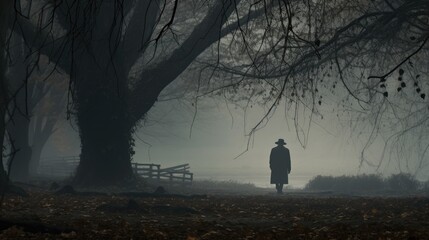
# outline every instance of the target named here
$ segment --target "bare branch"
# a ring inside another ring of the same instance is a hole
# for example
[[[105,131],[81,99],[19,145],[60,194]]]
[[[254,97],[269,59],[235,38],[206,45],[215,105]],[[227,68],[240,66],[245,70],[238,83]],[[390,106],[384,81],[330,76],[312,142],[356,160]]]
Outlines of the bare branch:
[[[217,2],[210,12],[206,16],[195,28],[191,34],[182,44],[179,48],[175,50],[169,58],[152,69],[145,70],[142,74],[142,80],[137,83],[135,88],[132,93],[131,97],[132,111],[136,121],[142,118],[145,113],[152,107],[161,91],[169,84],[177,78],[192,62],[195,58],[215,41],[219,39],[222,27],[235,8],[234,4],[238,4],[239,1],[222,0]]]
[[[123,42],[124,54],[125,55],[124,62],[125,68],[128,72],[131,67],[137,60],[145,51],[148,46],[156,26],[156,24],[159,20],[160,2],[159,0],[151,0],[147,1],[138,1],[134,9],[133,10],[133,14],[129,23],[126,29]]]

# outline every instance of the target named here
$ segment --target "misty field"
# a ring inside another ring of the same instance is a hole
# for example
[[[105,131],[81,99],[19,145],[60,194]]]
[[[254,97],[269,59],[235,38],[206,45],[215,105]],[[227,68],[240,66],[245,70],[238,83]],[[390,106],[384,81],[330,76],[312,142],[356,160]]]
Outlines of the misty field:
[[[293,192],[277,195],[268,190],[263,190],[254,195],[210,194],[181,194],[132,192],[111,194],[104,194],[93,192],[80,192],[61,194],[41,189],[31,189],[28,197],[6,196],[2,208],[1,228],[0,239],[284,239],[288,238],[301,239],[421,239],[429,237],[429,198],[424,196],[404,197],[368,197],[342,196],[326,193]]]

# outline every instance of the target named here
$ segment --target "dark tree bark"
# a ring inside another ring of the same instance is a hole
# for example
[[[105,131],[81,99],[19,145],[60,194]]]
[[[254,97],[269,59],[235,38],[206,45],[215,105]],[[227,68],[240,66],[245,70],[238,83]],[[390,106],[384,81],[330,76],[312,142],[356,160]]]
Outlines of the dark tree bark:
[[[13,36],[11,39],[13,43],[9,50],[11,61],[7,77],[10,91],[16,94],[14,100],[10,102],[8,107],[14,111],[11,111],[10,119],[6,126],[7,131],[12,138],[13,144],[16,150],[13,160],[7,164],[10,169],[9,178],[14,181],[26,181],[29,177],[29,166],[32,153],[31,152],[31,147],[29,144],[29,134],[30,116],[32,112],[33,105],[33,101],[31,101],[31,96],[33,92],[33,88],[34,84],[28,84],[28,78],[27,73],[29,68],[28,64],[31,62],[26,60],[27,57],[23,40],[17,36]]]
[[[7,126],[7,130],[12,137],[13,135],[13,139],[16,150],[12,164],[10,167],[10,171],[9,175],[11,180],[16,181],[27,181],[29,177],[29,167],[32,153],[32,149],[29,145],[29,127],[30,121],[27,117],[20,113],[16,113],[12,120],[11,120]]]
[[[81,146],[80,163],[77,169],[75,179],[77,184],[104,185],[114,184],[132,178],[131,160],[132,150],[132,128],[126,108],[127,107],[123,100],[111,94],[97,93],[92,96],[89,101],[97,104],[95,109],[91,106],[81,106],[77,116],[79,127],[81,142]]]
[[[4,170],[3,163],[3,152],[5,128],[5,117],[8,100],[7,94],[6,83],[6,76],[5,74],[7,69],[6,46],[6,42],[8,30],[9,24],[8,26],[9,19],[12,9],[12,1],[1,1],[0,4],[0,190],[5,191],[8,183],[7,176]]]
[[[5,121],[6,105],[6,91],[4,81],[4,77],[5,67],[3,64],[5,61],[3,54],[4,54],[3,49],[0,47],[0,82],[0,191],[5,191],[7,186],[8,181],[6,173],[3,166],[3,157],[5,129],[5,124],[4,119]],[[2,6],[0,2],[0,10]],[[2,41],[1,40],[0,44],[5,42]],[[1,9],[0,11],[0,15],[2,13]],[[0,21],[2,20],[4,19],[0,19]],[[0,22],[0,26],[1,28],[1,24]]]
[[[49,117],[37,116],[39,117],[33,117],[32,120],[34,123],[34,129],[32,139],[31,150],[32,156],[31,154],[30,167],[29,165],[30,171],[30,176],[37,175],[37,172],[43,149],[49,138],[55,131],[54,127],[57,121],[58,117],[59,116]]]
[[[81,140],[81,148],[80,163],[77,169],[75,179],[75,183],[82,185],[108,185],[118,183],[133,177],[131,166],[132,146],[132,130],[133,126],[130,120],[130,115],[127,103],[127,89],[123,80],[125,77],[118,64],[116,71],[116,75],[120,79],[115,79],[113,69],[107,70],[103,67],[110,64],[110,58],[103,55],[99,58],[96,54],[94,57],[99,63],[98,67],[89,56],[82,58],[82,65],[77,65],[76,96],[76,118],[79,129],[79,133]],[[86,69],[86,66],[94,66],[91,70]]]
[[[38,172],[38,168],[40,163],[40,161],[42,154],[43,148],[46,142],[46,141],[42,144],[32,145],[31,152],[31,158],[29,166],[29,170],[30,176],[36,176]]]
[[[10,167],[11,172],[9,174],[12,181],[26,181],[29,177],[29,167],[31,156],[31,147],[29,144],[29,134],[30,116],[32,112],[33,105],[33,101],[31,101],[31,96],[27,98],[27,92],[33,93],[32,84],[27,84],[27,77],[26,73],[28,69],[26,65],[30,61],[25,61],[24,51],[22,45],[22,40],[17,40],[18,46],[10,50],[12,63],[9,67],[8,84],[12,92],[16,91],[15,99],[9,103],[9,108],[14,110],[11,113],[10,119],[6,127],[7,132],[13,137],[12,141],[16,150],[12,164]]]

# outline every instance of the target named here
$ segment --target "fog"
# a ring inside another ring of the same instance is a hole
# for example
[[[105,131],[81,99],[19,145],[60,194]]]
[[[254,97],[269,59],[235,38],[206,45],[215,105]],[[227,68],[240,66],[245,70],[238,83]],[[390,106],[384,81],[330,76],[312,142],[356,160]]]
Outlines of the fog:
[[[337,118],[335,112],[327,112],[320,118],[314,119],[310,126],[309,132],[304,136],[308,138],[306,145],[299,138],[290,115],[294,112],[286,112],[279,108],[266,125],[260,129],[249,139],[248,132],[264,116],[265,110],[257,106],[247,111],[246,118],[242,110],[221,102],[217,99],[206,99],[198,106],[196,116],[195,109],[182,102],[163,102],[156,105],[135,135],[135,154],[133,158],[133,162],[159,164],[163,167],[189,163],[195,179],[204,179],[220,181],[232,181],[246,183],[252,183],[260,187],[270,187],[269,152],[279,138],[283,138],[287,143],[286,147],[290,149],[292,161],[292,170],[290,175],[289,187],[296,188],[301,188],[313,177],[319,175],[351,175],[363,173],[376,173],[376,168],[364,164],[360,165],[361,152],[365,143],[364,137],[359,139],[355,133],[351,132],[347,121]],[[61,128],[52,136],[43,153],[44,158],[53,158],[67,156],[78,156],[80,151],[78,133],[74,130],[72,120],[61,124]],[[386,166],[378,171],[386,175],[401,172],[394,163]],[[378,154],[369,154],[375,159],[379,158],[380,151],[373,151]]]
[[[210,108],[202,106],[193,125],[192,120],[193,111],[171,110],[172,111],[160,110],[152,115],[159,115],[168,112],[158,124],[143,128],[137,135],[135,161],[158,163],[165,165],[189,163],[197,178],[254,183],[259,186],[269,186],[269,152],[279,138],[284,138],[291,152],[292,162],[292,171],[290,177],[290,186],[295,187],[302,187],[311,178],[319,174],[327,175],[350,174],[358,173],[360,150],[352,141],[349,135],[343,133],[345,128],[337,123],[326,120],[320,122],[325,126],[312,123],[309,135],[308,143],[304,148],[299,141],[292,121],[285,116],[283,110],[278,110],[265,127],[257,131],[250,141],[249,149],[246,151],[249,138],[246,134],[264,115],[263,109],[253,108],[245,119],[241,110],[231,107],[229,112],[225,104],[220,104],[214,107],[209,104]],[[149,147],[143,140],[152,144]]]
[[[91,159],[101,165],[90,170],[91,174],[81,173],[88,177],[110,166],[104,162],[117,161],[129,170],[130,149],[135,150],[133,162],[160,164],[166,166],[189,163],[196,179],[229,180],[267,186],[270,173],[268,163],[270,150],[279,138],[285,139],[292,156],[291,187],[303,187],[308,180],[317,175],[334,175],[370,173],[388,174],[403,172],[415,174],[423,180],[428,178],[417,171],[412,159],[417,157],[411,153],[410,161],[399,154],[397,162],[388,160],[383,155],[383,143],[381,137],[391,136],[399,122],[389,119],[391,113],[399,120],[409,115],[402,97],[391,99],[395,92],[404,93],[409,70],[398,69],[400,85],[384,84],[387,75],[393,76],[399,59],[407,56],[392,50],[391,60],[378,66],[378,55],[358,56],[369,63],[349,64],[349,42],[340,49],[330,46],[335,41],[339,27],[345,27],[340,33],[347,33],[349,26],[341,26],[348,16],[336,15],[336,4],[330,5],[333,14],[326,14],[327,25],[312,29],[312,22],[320,22],[319,15],[311,13],[297,16],[297,23],[285,30],[283,25],[283,10],[273,15],[273,23],[282,22],[278,27],[255,20],[255,25],[246,23],[253,34],[244,37],[243,41],[235,38],[228,29],[220,39],[214,24],[220,29],[228,23],[227,19],[205,25],[205,18],[209,23],[216,16],[210,4],[201,8],[191,5],[182,5],[173,28],[182,34],[164,34],[163,22],[169,19],[161,13],[157,18],[156,8],[149,3],[145,12],[155,13],[144,28],[154,31],[138,33],[142,21],[131,5],[125,21],[126,29],[117,31],[122,47],[113,60],[105,50],[111,47],[109,42],[92,44],[93,49],[82,54],[73,69],[79,69],[78,75],[65,67],[63,76],[70,75],[70,86],[82,84],[73,100],[76,107],[74,117],[80,121],[78,126],[72,121],[62,121],[43,152],[43,158],[58,158],[66,156],[79,156],[82,148],[82,159]],[[365,120],[340,115],[339,102],[360,104],[360,99],[368,102],[363,111],[378,133],[386,129],[390,132],[382,136],[372,135],[365,126],[350,127],[350,118],[364,126]],[[284,111],[289,104],[282,102],[261,128],[254,132],[250,130],[265,116],[268,107],[284,96],[296,102],[301,109]],[[283,38],[281,30],[300,36],[292,41],[302,42],[304,49],[292,47],[286,40],[284,46],[270,43]],[[100,39],[114,34],[95,24],[90,30]],[[244,99],[264,105],[242,109],[234,106]],[[417,79],[420,74],[415,77],[414,86],[419,98],[426,98]],[[399,108],[387,111],[383,108],[390,91],[389,101]],[[392,71],[383,77],[373,77],[383,71],[383,64],[389,69],[396,66]],[[82,133],[89,131],[88,141],[79,139],[77,129]],[[189,20],[187,13],[202,10],[201,15]],[[197,107],[191,104],[199,94],[212,96],[199,99]],[[139,47],[139,34],[143,34],[148,42]],[[247,56],[240,46],[258,51]],[[284,69],[284,59],[291,59],[290,70]],[[320,39],[319,31],[326,32],[324,38],[335,36],[332,40]],[[281,58],[271,53],[288,49]],[[361,91],[360,84],[368,84],[369,92]],[[399,40],[398,47],[404,54],[408,52]],[[216,60],[216,67],[212,70],[204,70]],[[404,146],[396,152],[414,152]],[[312,104],[316,105],[303,114],[302,109]],[[314,5],[325,11],[325,6],[316,1]],[[385,128],[380,122],[387,119],[391,123]],[[357,9],[355,15],[348,13],[351,19],[362,14]],[[238,19],[246,12],[230,9],[236,11]],[[307,9],[305,5],[296,4],[296,9]],[[110,67],[112,63],[124,66],[117,69]],[[259,11],[265,12],[267,6],[261,4]],[[256,40],[249,47],[246,38]],[[129,146],[133,134],[136,146]],[[320,61],[309,64],[315,55]],[[356,43],[366,38],[356,35]],[[352,67],[343,70],[341,66],[346,63]],[[344,59],[338,59],[338,54],[344,51]],[[334,54],[338,71],[337,75],[333,61]],[[258,80],[265,78],[273,79],[265,83]],[[419,46],[412,35],[411,43]],[[265,54],[273,59],[258,58]],[[402,131],[408,128],[407,124],[402,123]],[[247,2],[239,6],[247,10]],[[203,38],[206,43],[196,47]],[[181,100],[158,101],[165,98]],[[412,143],[417,140],[407,141],[404,136],[403,142]],[[381,4],[380,9],[392,7]],[[171,5],[171,10],[175,12],[177,6]],[[133,119],[118,120],[120,116]],[[412,119],[407,122],[412,125],[416,120]],[[426,150],[420,156],[423,162]],[[224,11],[224,6],[219,6],[219,11]],[[94,66],[104,66],[108,71]],[[379,78],[381,84],[372,82]],[[64,31],[71,30],[65,24]],[[375,50],[379,50],[377,45],[371,46]],[[328,56],[322,62],[321,55]],[[382,165],[376,163],[383,158]],[[373,61],[377,68],[372,70]],[[369,149],[365,147],[370,139]],[[398,146],[390,143],[392,149]],[[208,28],[206,32],[197,30]],[[327,45],[319,49],[321,43]],[[244,80],[236,81],[238,76]],[[218,96],[224,94],[225,100]],[[106,17],[104,21],[113,21]]]

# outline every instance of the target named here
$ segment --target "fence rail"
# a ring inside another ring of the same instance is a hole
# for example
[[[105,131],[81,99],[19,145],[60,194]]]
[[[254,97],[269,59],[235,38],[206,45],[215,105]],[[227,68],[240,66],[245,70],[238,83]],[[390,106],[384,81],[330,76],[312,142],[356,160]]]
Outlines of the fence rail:
[[[134,173],[146,179],[150,179],[159,181],[180,182],[184,184],[193,183],[193,174],[190,170],[189,164],[183,164],[175,166],[165,168],[161,168],[161,164],[137,163],[132,163],[132,168]],[[38,169],[38,173],[41,175],[57,177],[68,177],[73,175],[80,161],[79,157],[75,156],[68,156],[70,157],[51,158],[41,159]]]
[[[171,182],[176,181],[180,181],[184,183],[192,183],[193,179],[193,173],[189,172],[190,167],[189,164],[184,164],[176,166],[165,168],[161,168],[160,164],[152,164],[132,163],[133,169],[135,173],[145,178],[153,179],[158,180],[167,180]]]

